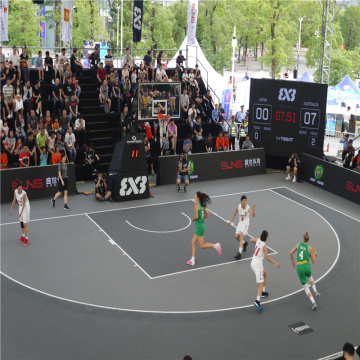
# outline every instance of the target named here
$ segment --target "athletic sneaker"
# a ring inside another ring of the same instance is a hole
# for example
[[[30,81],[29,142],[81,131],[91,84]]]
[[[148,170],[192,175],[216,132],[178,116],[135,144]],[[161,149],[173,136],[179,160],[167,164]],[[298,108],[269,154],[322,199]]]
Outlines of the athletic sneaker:
[[[246,240],[243,245],[243,251],[246,252],[246,249],[248,245],[248,243]]]
[[[151,174],[152,175],[153,175],[154,177],[155,173],[152,169]]]
[[[221,255],[222,251],[221,244],[219,243],[215,244],[217,245],[217,250],[219,255]]]
[[[287,180],[291,180],[291,176],[289,175],[284,179]]]
[[[55,200],[53,199],[51,199],[52,206],[55,207]]]
[[[65,205],[64,206],[64,210],[68,211],[69,210],[70,210],[67,204]]]
[[[318,292],[316,292],[315,295],[316,297],[320,297],[322,295]]]
[[[269,296],[269,293],[265,291],[266,292],[263,291],[261,295],[261,298],[264,298]]]
[[[292,181],[294,184],[297,180],[297,179],[295,175]]]
[[[177,191],[180,192],[180,187],[179,185]]]
[[[260,302],[257,300],[256,299],[253,303],[253,304],[261,313],[263,310],[261,306],[260,307]]]
[[[186,262],[188,265],[193,266],[195,265],[195,261],[190,260]]]
[[[316,302],[315,304],[314,302],[312,305],[312,310],[316,310],[317,306]]]
[[[186,187],[184,187],[184,191],[186,194]]]
[[[28,246],[29,241],[27,241],[29,240],[25,238],[24,240],[24,244],[22,245],[27,246]]]
[[[25,239],[25,237],[23,236],[17,241],[19,242],[23,242]]]
[[[234,258],[237,260],[240,260],[241,259],[241,255],[239,251],[235,256]]]

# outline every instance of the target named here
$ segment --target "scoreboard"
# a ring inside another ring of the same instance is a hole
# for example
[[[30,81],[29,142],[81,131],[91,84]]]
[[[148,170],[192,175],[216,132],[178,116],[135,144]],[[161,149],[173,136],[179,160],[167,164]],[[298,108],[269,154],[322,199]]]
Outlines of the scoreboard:
[[[323,148],[326,120],[327,84],[319,84],[302,82],[267,79],[251,79],[250,90],[249,121],[249,132],[250,138],[255,147],[264,147],[267,156],[289,157],[293,152],[309,154],[320,158],[323,154]]]

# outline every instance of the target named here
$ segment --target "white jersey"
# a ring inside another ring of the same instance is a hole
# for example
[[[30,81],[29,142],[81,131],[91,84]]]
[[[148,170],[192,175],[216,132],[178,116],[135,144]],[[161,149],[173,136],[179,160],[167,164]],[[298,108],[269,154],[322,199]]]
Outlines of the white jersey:
[[[265,242],[261,241],[260,238],[258,238],[256,243],[254,253],[252,259],[252,263],[254,262],[261,263],[262,265],[264,258],[264,246],[266,245]]]
[[[26,200],[24,205],[23,202],[23,197],[26,193],[23,189],[20,195],[17,190],[15,190],[16,198],[17,201],[19,205],[19,213],[20,215],[23,205],[24,207],[24,212],[30,210],[30,206],[28,198],[28,196],[26,196]]]
[[[240,203],[238,207],[239,219],[239,223],[249,224],[250,216],[250,211],[249,213],[250,208],[249,204],[248,206],[247,204],[244,210],[241,206],[241,204]]]

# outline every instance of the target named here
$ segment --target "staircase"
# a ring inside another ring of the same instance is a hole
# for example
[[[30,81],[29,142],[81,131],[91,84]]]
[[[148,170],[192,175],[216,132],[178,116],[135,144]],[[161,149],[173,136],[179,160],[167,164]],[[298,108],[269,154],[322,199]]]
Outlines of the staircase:
[[[104,114],[104,107],[100,107],[98,96],[99,92],[96,88],[96,80],[91,70],[89,69],[84,69],[82,77],[79,77],[79,84],[81,88],[79,111],[83,116],[86,123],[87,145],[93,144],[96,154],[100,157],[99,166],[99,170],[106,172],[110,163],[118,133],[118,125],[120,114],[116,113],[112,114]]]

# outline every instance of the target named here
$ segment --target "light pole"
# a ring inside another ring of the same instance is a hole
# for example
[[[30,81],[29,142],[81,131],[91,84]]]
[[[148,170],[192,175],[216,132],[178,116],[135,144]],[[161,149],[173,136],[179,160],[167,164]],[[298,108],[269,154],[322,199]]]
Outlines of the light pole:
[[[234,72],[235,56],[235,52],[237,47],[236,30],[236,26],[234,26],[234,31],[232,41],[232,46],[233,50],[232,57],[232,67],[231,86],[231,103],[234,103]]]
[[[121,0],[121,60],[122,62],[122,57],[123,41],[123,0]]]
[[[119,13],[120,5],[117,5],[117,63],[118,61],[118,56],[119,40]]]
[[[307,16],[302,16],[304,17],[299,18],[300,25],[299,30],[299,36],[298,47],[297,64],[297,74],[299,74],[299,58],[300,54],[301,38],[301,26],[303,19]]]

